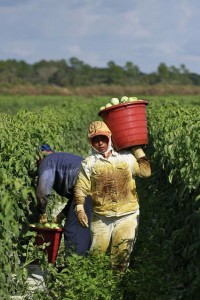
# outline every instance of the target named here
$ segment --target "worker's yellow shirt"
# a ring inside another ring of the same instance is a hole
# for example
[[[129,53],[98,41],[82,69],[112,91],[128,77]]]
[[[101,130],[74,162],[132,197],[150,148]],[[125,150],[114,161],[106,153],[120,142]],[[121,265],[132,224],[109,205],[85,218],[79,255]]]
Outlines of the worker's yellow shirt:
[[[120,153],[113,151],[111,155],[107,160],[100,154],[95,154],[91,155],[82,161],[82,166],[75,187],[75,204],[83,204],[86,196],[91,194],[93,211],[97,214],[108,216],[118,216],[127,214],[136,210],[139,206],[137,193],[136,191],[135,176],[146,177],[150,175],[150,166],[148,160],[144,162],[138,162],[132,153],[125,151]]]

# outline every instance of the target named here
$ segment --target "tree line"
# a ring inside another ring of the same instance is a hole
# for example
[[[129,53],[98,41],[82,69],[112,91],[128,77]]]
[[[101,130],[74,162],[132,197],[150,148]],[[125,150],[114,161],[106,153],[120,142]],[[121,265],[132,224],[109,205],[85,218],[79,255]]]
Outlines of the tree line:
[[[0,85],[11,84],[24,84],[28,83],[46,85],[55,85],[61,87],[72,86],[70,87],[83,86],[87,86],[103,84],[108,85],[120,85],[124,86],[143,85],[169,84],[176,85],[186,85],[186,84],[198,86],[200,85],[200,75],[189,71],[183,63],[178,67],[172,66],[168,67],[165,63],[160,63],[156,71],[148,74],[140,71],[139,67],[130,61],[126,62],[124,66],[119,66],[113,61],[109,61],[106,68],[94,67],[87,64],[75,57],[71,57],[68,61],[63,59],[59,60],[42,60],[33,64],[30,64],[24,61],[18,61],[14,59],[11,59],[3,61],[0,60]]]

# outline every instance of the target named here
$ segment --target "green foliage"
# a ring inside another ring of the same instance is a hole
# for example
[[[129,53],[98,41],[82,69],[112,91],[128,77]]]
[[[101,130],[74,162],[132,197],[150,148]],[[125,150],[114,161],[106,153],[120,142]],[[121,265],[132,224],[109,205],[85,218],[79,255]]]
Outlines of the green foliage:
[[[153,196],[149,202],[152,212],[152,218],[158,225],[162,246],[167,260],[166,270],[177,282],[177,286],[181,286],[179,293],[181,297],[191,299],[196,299],[198,291],[199,273],[200,266],[199,262],[198,253],[200,249],[199,234],[200,215],[199,212],[199,195],[200,179],[199,173],[200,157],[199,133],[200,125],[200,113],[197,109],[179,106],[177,102],[167,101],[159,105],[152,102],[149,108],[149,126],[151,149],[150,148],[153,172],[151,192]]]
[[[59,273],[54,269],[52,269],[52,273],[49,273],[47,277],[47,285],[49,289],[56,299],[89,299],[87,298],[94,299],[122,299],[122,291],[118,286],[120,281],[119,276],[113,274],[110,267],[110,259],[103,254],[95,255],[91,254],[86,257],[77,256],[76,254],[72,254],[72,255],[66,258],[65,263],[66,267]]]
[[[12,278],[12,273],[16,273],[18,268],[21,254],[18,251],[22,242],[23,235],[27,230],[28,224],[35,216],[35,208],[36,204],[35,191],[37,176],[37,172],[36,163],[38,147],[44,143],[50,144],[52,148],[58,151],[66,151],[82,155],[86,154],[88,150],[88,145],[86,137],[86,122],[84,118],[84,110],[90,111],[86,106],[81,108],[70,105],[70,102],[66,107],[65,103],[56,109],[49,107],[44,107],[41,111],[33,112],[24,109],[20,110],[14,115],[8,115],[1,113],[0,130],[1,128],[0,157],[1,164],[0,173],[0,180],[1,184],[0,189],[1,198],[0,207],[0,214],[1,238],[0,242],[1,266],[2,271],[1,276],[1,289],[13,291]],[[55,205],[56,201],[56,196],[50,204]]]
[[[27,294],[27,273],[26,266],[37,258],[43,269],[47,271],[46,282],[47,287],[44,291],[36,290],[34,294],[34,299],[104,299],[134,299],[136,294],[138,300],[198,299],[200,265],[198,255],[200,248],[199,227],[200,223],[199,166],[199,136],[200,118],[199,111],[191,106],[180,106],[177,101],[170,99],[163,100],[152,97],[147,108],[148,114],[149,138],[149,144],[146,150],[147,154],[150,158],[152,167],[152,176],[147,180],[138,180],[138,190],[141,206],[141,219],[138,237],[128,272],[121,277],[111,272],[109,264],[109,257],[100,255],[96,257],[91,254],[86,258],[78,257],[74,255],[64,260],[65,267],[62,272],[48,263],[45,254],[34,246],[34,235],[28,231],[28,224],[35,215],[35,190],[37,178],[37,172],[36,163],[38,146],[46,142],[56,151],[65,151],[84,156],[88,154],[89,148],[86,135],[88,124],[92,121],[100,119],[97,114],[100,106],[108,100],[95,98],[87,99],[80,97],[43,97],[36,99],[25,97],[13,100],[12,104],[17,103],[16,107],[9,106],[8,112],[13,114],[0,113],[0,129],[1,133],[0,148],[0,194],[1,198],[0,207],[0,266],[2,271],[0,275],[1,288],[0,295],[1,299],[9,299],[9,295]],[[52,194],[49,204],[49,212],[60,199],[57,195]],[[58,258],[58,262],[63,262],[64,256],[61,250]],[[2,108],[6,105],[1,102]]]
[[[4,61],[0,61],[0,85],[4,86],[7,84],[28,84],[47,85],[45,84],[56,85],[62,87],[71,87],[88,86],[106,84],[108,85],[113,84],[118,84],[122,86],[140,84],[149,84],[151,85],[160,83],[176,85],[178,84],[185,85],[183,84],[200,85],[200,74],[191,73],[183,64],[178,67],[172,66],[168,66],[164,63],[160,63],[156,71],[149,74],[142,73],[137,65],[129,61],[123,66],[119,66],[113,61],[109,61],[106,68],[93,67],[87,64],[75,57],[71,57],[68,62],[63,59],[56,61],[51,60],[51,61],[42,60],[31,65],[23,61],[10,60]]]

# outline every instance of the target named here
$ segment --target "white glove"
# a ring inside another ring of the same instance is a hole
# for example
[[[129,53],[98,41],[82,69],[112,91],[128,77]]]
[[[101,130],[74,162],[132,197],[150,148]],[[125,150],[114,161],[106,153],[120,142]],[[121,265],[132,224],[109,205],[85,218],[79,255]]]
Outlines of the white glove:
[[[136,146],[131,148],[132,152],[136,158],[137,159],[141,158],[142,157],[146,156],[143,150],[140,146]]]
[[[89,227],[88,222],[88,218],[85,212],[84,208],[82,204],[80,204],[76,206],[75,209],[79,222],[83,227]]]

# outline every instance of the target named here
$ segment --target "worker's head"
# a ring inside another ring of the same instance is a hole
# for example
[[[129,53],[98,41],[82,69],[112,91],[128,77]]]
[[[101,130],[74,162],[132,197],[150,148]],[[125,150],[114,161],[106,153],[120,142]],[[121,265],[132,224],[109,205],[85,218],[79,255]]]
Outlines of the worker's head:
[[[40,146],[39,149],[40,152],[45,151],[50,152],[54,152],[50,147],[48,144],[44,144]]]
[[[88,137],[89,141],[94,149],[98,152],[102,154],[104,154],[111,150],[112,150],[111,141],[111,132],[107,126],[103,121],[95,121],[90,124],[88,130]]]
[[[38,156],[39,156],[37,160],[37,164],[39,167],[39,164],[43,158],[52,153],[54,153],[54,152],[50,147],[48,144],[44,144],[39,147],[39,151]]]

